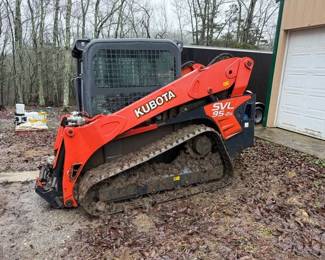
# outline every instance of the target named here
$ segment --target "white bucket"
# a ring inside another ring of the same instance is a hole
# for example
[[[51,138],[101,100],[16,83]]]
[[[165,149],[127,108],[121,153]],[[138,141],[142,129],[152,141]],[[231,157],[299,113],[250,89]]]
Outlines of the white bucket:
[[[20,103],[16,104],[16,114],[23,115],[25,114],[25,105],[23,104],[18,104]]]

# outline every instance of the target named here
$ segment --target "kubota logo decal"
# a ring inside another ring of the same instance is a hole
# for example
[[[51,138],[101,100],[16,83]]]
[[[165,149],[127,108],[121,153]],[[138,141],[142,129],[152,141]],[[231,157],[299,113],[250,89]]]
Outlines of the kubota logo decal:
[[[229,116],[232,115],[234,108],[231,104],[231,102],[224,102],[226,103],[216,102],[218,103],[214,103],[212,109],[212,116],[215,117]]]
[[[134,112],[137,118],[139,118],[150,112],[158,107],[163,105],[166,102],[168,102],[173,99],[177,97],[176,96],[173,92],[174,91],[169,90],[168,92],[164,93],[161,95],[141,106],[134,110]]]

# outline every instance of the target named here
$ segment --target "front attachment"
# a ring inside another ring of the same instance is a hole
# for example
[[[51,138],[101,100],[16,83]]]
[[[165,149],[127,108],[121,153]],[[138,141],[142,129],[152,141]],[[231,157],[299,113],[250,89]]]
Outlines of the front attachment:
[[[40,169],[39,178],[37,178],[36,183],[35,190],[37,194],[38,194],[44,199],[54,208],[62,208],[63,206],[62,200],[60,198],[59,194],[57,190],[58,181],[55,175],[55,173],[51,164],[45,164],[41,166],[40,165]]]

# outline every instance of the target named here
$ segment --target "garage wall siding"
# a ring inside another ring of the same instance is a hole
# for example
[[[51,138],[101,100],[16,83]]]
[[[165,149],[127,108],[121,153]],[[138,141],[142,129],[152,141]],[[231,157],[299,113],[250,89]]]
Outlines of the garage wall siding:
[[[276,127],[276,116],[280,92],[280,88],[281,82],[284,63],[285,61],[286,47],[288,35],[288,31],[293,30],[291,31],[302,29],[325,26],[325,0],[284,0],[284,5],[283,16],[280,33],[277,57],[274,74],[271,96],[270,100],[268,117],[267,124],[268,127]]]
[[[316,26],[325,25],[325,0],[284,0],[284,10],[282,24],[284,30],[304,28],[305,27],[312,27]]]

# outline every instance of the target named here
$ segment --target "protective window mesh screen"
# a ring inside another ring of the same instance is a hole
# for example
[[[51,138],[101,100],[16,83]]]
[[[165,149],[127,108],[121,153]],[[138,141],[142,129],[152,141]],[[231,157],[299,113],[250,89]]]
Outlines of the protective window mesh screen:
[[[163,86],[175,79],[175,60],[173,55],[167,50],[135,50],[113,49],[101,49],[95,54],[92,65],[95,84],[97,88],[112,88],[145,87]]]
[[[126,106],[148,94],[148,90],[145,88],[151,87],[158,88],[164,86],[173,81],[176,77],[176,61],[174,55],[167,50],[136,50],[114,49],[101,49],[96,52],[92,62],[92,74],[94,78],[95,88],[103,89],[107,89],[107,94],[95,95],[92,96],[92,108],[95,113],[112,113]],[[123,89],[127,88],[130,90],[116,95],[116,89]],[[132,88],[140,88],[144,91],[138,91],[132,90]],[[114,88],[114,95],[109,91]]]
[[[105,95],[97,95],[92,98],[93,110],[96,111],[96,114],[101,113],[107,114],[108,113],[112,113],[128,105],[141,98],[147,94],[147,92],[132,92],[134,93],[127,94]]]

